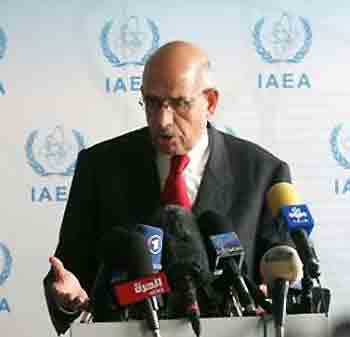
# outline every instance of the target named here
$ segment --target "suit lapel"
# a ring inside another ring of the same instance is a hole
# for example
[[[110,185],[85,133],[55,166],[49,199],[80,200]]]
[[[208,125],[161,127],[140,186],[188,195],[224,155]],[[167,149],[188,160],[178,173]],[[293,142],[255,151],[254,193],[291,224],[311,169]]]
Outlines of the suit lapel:
[[[228,214],[233,204],[237,199],[236,185],[238,177],[235,169],[240,165],[231,165],[231,159],[234,154],[234,150],[230,148],[230,152],[225,144],[223,135],[214,128],[209,125],[208,130],[210,153],[209,157],[195,203],[192,210],[195,215],[199,215],[204,211],[210,209],[222,214]],[[160,201],[160,183],[158,171],[156,164],[156,155],[149,135],[148,128],[145,128],[142,137],[144,141],[138,149],[138,159],[134,168],[136,170],[134,175],[136,178],[134,182],[140,194],[135,198],[139,199],[137,204],[140,208],[140,212],[143,218],[147,219],[152,216],[157,209],[161,206]],[[238,159],[236,155],[234,160]]]
[[[230,160],[230,155],[224,141],[224,136],[213,127],[209,126],[208,129],[210,153],[209,157],[195,203],[193,207],[193,211],[198,217],[203,211],[211,209],[221,214],[227,214],[236,198],[236,195],[234,185],[236,180],[235,176],[235,172]]]
[[[132,174],[133,178],[133,187],[131,190],[139,192],[134,196],[140,218],[145,221],[151,217],[160,206],[160,181],[155,159],[155,153],[149,133],[148,128],[145,128],[141,138],[143,140],[137,142],[137,150],[135,164],[133,167],[134,173]]]

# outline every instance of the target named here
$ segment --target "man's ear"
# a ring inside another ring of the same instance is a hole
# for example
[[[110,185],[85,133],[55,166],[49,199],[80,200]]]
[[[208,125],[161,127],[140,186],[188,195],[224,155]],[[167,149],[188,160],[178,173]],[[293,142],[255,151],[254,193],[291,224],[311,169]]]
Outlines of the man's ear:
[[[219,93],[217,89],[211,88],[212,89],[208,89],[205,93],[207,98],[208,106],[207,108],[208,112],[208,118],[212,117],[214,114],[216,110],[218,104],[219,98]]]

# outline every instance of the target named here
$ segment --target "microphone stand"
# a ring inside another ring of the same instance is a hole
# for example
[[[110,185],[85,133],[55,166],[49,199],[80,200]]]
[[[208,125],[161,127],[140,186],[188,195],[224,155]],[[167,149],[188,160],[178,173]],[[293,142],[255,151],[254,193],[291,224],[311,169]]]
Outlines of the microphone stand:
[[[225,306],[224,313],[226,316],[235,317],[243,317],[243,314],[242,309],[240,303],[238,299],[238,295],[235,288],[232,286],[229,287]]]
[[[274,322],[275,330],[275,337],[285,337],[285,323],[287,312],[286,313],[287,296],[289,288],[289,281],[281,279],[276,279],[273,285],[271,290],[272,300],[272,306]]]
[[[313,286],[314,286],[312,277],[307,272],[304,267],[304,277],[303,277],[301,282],[302,286],[301,299],[301,305],[303,309],[303,313],[311,313],[313,312],[312,308],[313,308],[312,302],[313,304],[313,297],[312,292]]]

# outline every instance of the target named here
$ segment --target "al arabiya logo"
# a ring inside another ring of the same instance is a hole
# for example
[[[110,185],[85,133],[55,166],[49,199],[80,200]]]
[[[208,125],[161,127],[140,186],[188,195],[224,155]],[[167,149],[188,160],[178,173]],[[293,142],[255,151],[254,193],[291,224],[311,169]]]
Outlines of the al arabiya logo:
[[[342,167],[346,169],[350,169],[350,125],[339,124],[332,130],[330,140],[331,150],[334,158],[338,163]]]
[[[77,156],[80,150],[86,147],[83,136],[76,130],[67,130],[62,127],[64,126],[57,126],[53,129],[46,132],[37,130],[31,132],[26,142],[25,149],[28,163],[38,175],[43,176],[57,175],[62,176],[72,176],[74,172]]]
[[[1,60],[4,56],[6,50],[7,44],[7,38],[4,31],[3,31],[0,26],[0,58]]]
[[[132,65],[143,66],[149,57],[159,46],[159,40],[160,40],[158,28],[154,22],[148,18],[142,19],[136,16],[131,16],[123,22],[118,23],[113,20],[109,20],[103,27],[100,37],[100,42],[103,54],[108,61],[115,67],[120,67],[128,65]]]
[[[312,43],[312,31],[307,19],[301,17],[297,17],[284,11],[279,18],[270,19],[262,18],[255,24],[253,32],[253,43],[257,52],[265,62],[273,64],[274,63],[292,63],[296,64],[301,62],[309,51]]]
[[[0,242],[0,286],[3,285],[10,275],[12,266],[12,257],[9,250],[4,244]]]

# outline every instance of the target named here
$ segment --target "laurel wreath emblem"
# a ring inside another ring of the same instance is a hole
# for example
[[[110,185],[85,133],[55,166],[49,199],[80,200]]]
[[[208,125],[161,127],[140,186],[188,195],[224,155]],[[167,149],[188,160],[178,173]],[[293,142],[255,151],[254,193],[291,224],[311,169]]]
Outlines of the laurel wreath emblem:
[[[127,65],[131,65],[144,66],[149,56],[158,48],[160,39],[158,29],[154,22],[149,19],[145,19],[152,33],[153,37],[151,47],[145,54],[142,59],[133,61],[123,62],[114,54],[109,45],[108,40],[108,36],[110,33],[114,23],[114,20],[109,20],[104,26],[101,32],[100,38],[100,42],[103,54],[112,65],[116,67],[122,67]]]
[[[56,175],[68,177],[69,176],[73,176],[76,164],[76,160],[72,163],[62,172],[49,172],[45,170],[45,169],[34,156],[33,145],[38,134],[38,130],[34,130],[36,131],[31,132],[27,140],[25,147],[26,154],[28,163],[39,176],[49,176]],[[78,131],[73,129],[72,132],[77,142],[78,146],[78,153],[85,148],[85,142],[83,137]]]
[[[2,250],[4,257],[4,267],[0,274],[0,285],[4,284],[4,283],[8,278],[10,274],[12,265],[12,257],[9,250],[5,245],[0,242],[0,253]]]
[[[330,139],[330,143],[332,152],[335,159],[342,167],[346,169],[350,169],[350,161],[342,155],[339,149],[338,144],[338,140],[339,134],[343,125],[339,123],[332,131]]]
[[[305,33],[305,37],[303,45],[296,53],[293,57],[285,59],[275,59],[268,50],[265,49],[261,40],[261,31],[265,21],[264,17],[255,24],[253,32],[253,43],[255,47],[257,52],[262,58],[266,62],[271,64],[284,62],[285,63],[292,63],[296,64],[301,62],[309,51],[312,43],[312,35],[311,26],[305,18],[299,17],[304,29]]]

